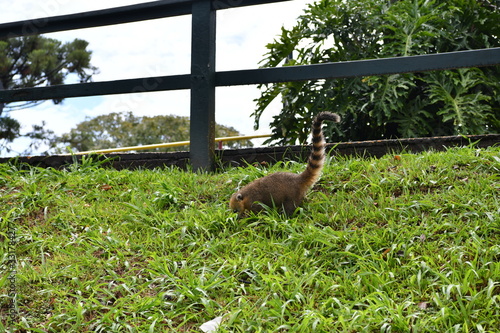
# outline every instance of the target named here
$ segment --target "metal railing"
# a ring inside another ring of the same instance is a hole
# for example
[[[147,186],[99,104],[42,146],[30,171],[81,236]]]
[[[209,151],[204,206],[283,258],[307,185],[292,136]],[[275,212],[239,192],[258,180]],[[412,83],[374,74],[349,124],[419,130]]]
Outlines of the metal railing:
[[[114,153],[130,151],[148,150],[152,149],[167,148],[171,148],[190,145],[190,141],[180,141],[176,142],[164,143],[138,146],[123,147],[104,149],[93,150],[87,151],[77,152],[73,154],[64,154],[67,155],[83,155],[97,153],[97,154]],[[266,138],[271,137],[271,134],[261,134],[259,135],[235,136],[229,137],[225,137],[215,138],[214,143],[219,143],[219,149],[223,149],[220,145],[221,143],[231,141],[246,140],[260,138]]]
[[[496,48],[436,54],[390,58],[274,68],[215,72],[216,47],[215,42],[216,20],[216,11],[231,8],[288,1],[290,0],[162,0],[148,3],[83,13],[0,24],[0,38],[6,38],[125,23],[192,14],[192,48],[191,73],[183,75],[163,76],[121,80],[0,91],[0,103],[7,103],[17,101],[30,101],[74,97],[186,89],[191,89],[190,132],[190,159],[194,170],[212,170],[214,165],[215,115],[215,87],[241,85],[364,76],[449,69],[453,68],[486,66],[500,64],[500,48]]]

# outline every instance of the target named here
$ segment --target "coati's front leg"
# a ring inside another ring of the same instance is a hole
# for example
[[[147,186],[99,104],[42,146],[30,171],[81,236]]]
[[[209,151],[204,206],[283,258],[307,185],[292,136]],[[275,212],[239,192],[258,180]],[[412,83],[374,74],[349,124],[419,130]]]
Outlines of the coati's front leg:
[[[298,206],[294,201],[288,201],[283,203],[283,207],[284,213],[288,216],[292,216]]]

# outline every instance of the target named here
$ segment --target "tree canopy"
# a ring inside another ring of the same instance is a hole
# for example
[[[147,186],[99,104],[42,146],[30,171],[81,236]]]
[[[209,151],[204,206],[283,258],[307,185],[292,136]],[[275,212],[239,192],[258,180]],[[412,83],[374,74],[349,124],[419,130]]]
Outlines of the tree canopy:
[[[339,113],[343,119],[339,125],[332,126],[326,131],[329,139],[342,141],[402,137],[466,134],[480,134],[496,132],[500,129],[500,66],[490,67],[326,80],[270,84],[260,86],[262,92],[253,115],[257,129],[260,117],[274,98],[281,97],[283,104],[282,112],[272,121],[273,135],[270,141],[285,144],[304,143],[308,139],[311,120],[318,111],[329,110]],[[348,0],[321,0],[309,5],[294,27],[288,30],[283,28],[280,37],[266,46],[269,50],[262,62],[262,67],[274,67],[282,65],[299,65],[447,52],[500,46],[500,9],[497,2],[490,0]],[[294,59],[288,59],[291,53]]]
[[[94,118],[88,118],[79,124],[69,132],[53,140],[53,144],[59,146],[59,151],[63,149],[61,147],[63,144],[74,151],[84,151],[122,147],[136,146],[181,141],[189,141],[190,124],[188,117],[168,115],[152,116],[136,116],[131,112],[123,113],[112,113],[105,115],[101,115]],[[239,136],[241,134],[234,128],[216,124],[215,132],[217,137]],[[229,148],[253,147],[252,143],[248,140],[243,140],[239,141],[230,141],[223,144]],[[165,148],[158,148],[150,151],[180,151],[187,150],[186,145],[181,147]]]
[[[57,40],[40,36],[31,36],[18,38],[0,39],[0,89],[11,89],[58,85],[64,83],[70,74],[76,75],[80,82],[88,82],[96,72],[97,68],[91,65],[91,51],[87,49],[89,43],[80,39],[76,39],[71,42],[63,43]],[[5,141],[0,147],[7,148],[7,144],[21,136],[29,137],[35,139],[42,137],[47,132],[43,130],[43,124],[34,126],[31,132],[21,133],[21,124],[16,120],[4,114],[8,112],[34,106],[44,101],[31,101],[19,103],[10,103],[6,105],[0,105],[0,140]],[[60,103],[62,99],[56,99],[54,103]]]

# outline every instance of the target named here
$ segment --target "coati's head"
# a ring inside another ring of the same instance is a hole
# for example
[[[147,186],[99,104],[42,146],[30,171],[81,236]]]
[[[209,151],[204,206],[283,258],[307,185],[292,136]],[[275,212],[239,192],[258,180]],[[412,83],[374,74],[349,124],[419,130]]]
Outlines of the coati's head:
[[[247,208],[245,206],[246,201],[242,193],[241,192],[237,192],[232,195],[232,196],[230,200],[230,208],[240,216],[244,213]]]

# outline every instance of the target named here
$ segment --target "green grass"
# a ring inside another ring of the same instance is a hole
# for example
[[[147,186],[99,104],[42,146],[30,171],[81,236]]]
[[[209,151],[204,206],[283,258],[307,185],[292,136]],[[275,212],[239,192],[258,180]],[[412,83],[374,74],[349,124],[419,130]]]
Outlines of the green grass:
[[[227,169],[214,174],[198,174],[172,169],[121,171],[104,169],[89,159],[64,171],[17,166],[0,165],[0,256],[4,269],[7,258],[7,227],[9,222],[17,227],[17,284],[19,316],[16,332],[198,332],[201,324],[218,316],[225,316],[219,332],[497,332],[500,325],[500,148],[480,149],[469,147],[438,153],[388,155],[379,159],[333,158],[328,161],[322,178],[293,217],[288,218],[272,211],[240,220],[228,208],[228,200],[235,188],[269,172],[285,170],[299,172],[305,166],[301,163],[278,163],[268,169],[254,167]],[[0,331],[6,330],[9,282],[5,273],[0,278]]]

